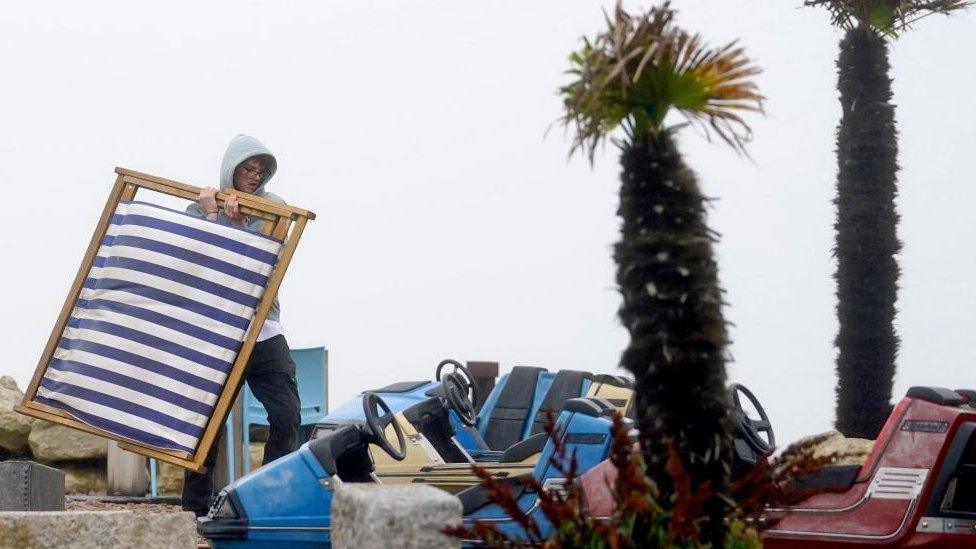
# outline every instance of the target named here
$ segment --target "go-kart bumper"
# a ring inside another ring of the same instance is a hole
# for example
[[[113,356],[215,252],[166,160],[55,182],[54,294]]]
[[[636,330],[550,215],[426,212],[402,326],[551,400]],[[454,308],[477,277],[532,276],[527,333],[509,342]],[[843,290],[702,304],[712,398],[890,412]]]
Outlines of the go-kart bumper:
[[[207,539],[213,549],[236,549],[240,548],[255,549],[280,549],[284,547],[328,547],[331,542],[331,529],[327,526],[256,526],[249,524],[247,519],[198,518],[197,530],[199,535]]]
[[[197,528],[199,535],[212,541],[221,540],[242,540],[247,539],[248,529],[248,519],[218,518],[213,519],[206,517],[202,517],[198,519]]]
[[[242,509],[241,504],[233,488],[229,488],[221,492],[211,506],[206,517],[197,518],[197,529],[200,536],[213,540],[241,540],[247,538],[248,526],[248,520]]]

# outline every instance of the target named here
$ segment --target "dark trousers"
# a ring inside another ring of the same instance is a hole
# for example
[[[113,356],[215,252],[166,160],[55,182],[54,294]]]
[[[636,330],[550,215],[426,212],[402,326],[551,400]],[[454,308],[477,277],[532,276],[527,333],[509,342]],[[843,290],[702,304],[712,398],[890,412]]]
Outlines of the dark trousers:
[[[283,334],[256,343],[246,367],[244,377],[254,395],[264,406],[268,413],[269,428],[269,438],[264,447],[263,465],[298,449],[300,422],[300,403],[295,375],[295,364],[291,359],[288,344]],[[205,461],[206,472],[201,474],[187,470],[184,476],[184,484],[182,496],[182,508],[200,515],[206,512],[215,494],[213,473],[220,447],[216,440]],[[243,459],[249,459],[246,448]]]

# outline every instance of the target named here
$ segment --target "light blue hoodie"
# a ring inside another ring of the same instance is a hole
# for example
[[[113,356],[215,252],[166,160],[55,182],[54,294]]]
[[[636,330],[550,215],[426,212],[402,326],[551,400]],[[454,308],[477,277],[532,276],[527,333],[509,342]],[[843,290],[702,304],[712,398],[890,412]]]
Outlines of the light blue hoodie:
[[[265,186],[274,175],[277,168],[277,162],[274,156],[261,142],[254,138],[243,134],[238,134],[230,142],[224,154],[220,169],[219,190],[233,189],[233,176],[238,165],[250,158],[257,156],[263,157],[267,165],[267,175],[253,194],[275,202],[285,204],[284,200],[276,194],[266,191]],[[281,309],[276,295],[266,319],[270,320],[279,321]],[[186,212],[196,217],[205,218],[205,211],[195,202],[187,207]],[[260,231],[263,225],[263,219],[255,218],[248,221],[247,228],[254,231]],[[217,222],[226,225],[232,224],[221,208],[218,212]]]

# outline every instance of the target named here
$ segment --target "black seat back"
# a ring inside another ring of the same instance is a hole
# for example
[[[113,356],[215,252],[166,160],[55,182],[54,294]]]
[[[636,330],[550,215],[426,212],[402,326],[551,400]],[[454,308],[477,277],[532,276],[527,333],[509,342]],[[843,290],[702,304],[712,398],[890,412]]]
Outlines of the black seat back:
[[[530,436],[545,432],[546,423],[551,413],[554,418],[567,400],[581,397],[583,381],[593,378],[590,372],[567,370],[561,370],[556,374],[550,387],[545,395],[533,421]]]
[[[484,435],[484,439],[490,450],[504,450],[520,440],[532,405],[539,374],[547,370],[538,367],[515,366],[508,376],[507,381],[488,417],[488,422]]]

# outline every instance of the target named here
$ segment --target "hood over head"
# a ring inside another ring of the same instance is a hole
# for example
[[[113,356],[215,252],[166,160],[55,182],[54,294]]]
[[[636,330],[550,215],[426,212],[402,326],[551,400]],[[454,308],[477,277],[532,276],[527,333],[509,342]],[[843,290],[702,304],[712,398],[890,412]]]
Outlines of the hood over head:
[[[258,140],[250,136],[239,134],[233,138],[228,146],[221,163],[220,174],[220,190],[233,189],[233,178],[236,167],[241,163],[255,156],[263,156],[267,165],[267,174],[260,186],[253,194],[260,196],[265,196],[265,186],[275,173],[277,168],[277,162],[273,154]]]

